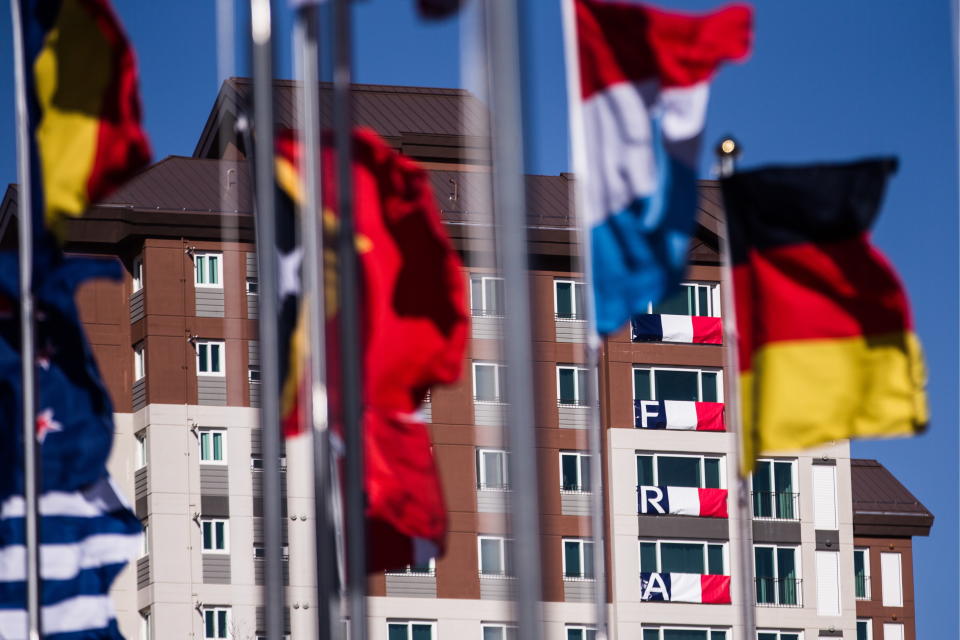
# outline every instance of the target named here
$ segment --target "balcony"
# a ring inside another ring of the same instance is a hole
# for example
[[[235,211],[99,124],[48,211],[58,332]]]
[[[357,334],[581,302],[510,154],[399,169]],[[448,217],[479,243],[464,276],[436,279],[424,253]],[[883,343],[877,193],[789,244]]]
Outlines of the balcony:
[[[586,330],[586,318],[582,314],[572,313],[565,313],[563,314],[555,314],[555,334],[557,342],[568,343],[581,343],[585,342]]]
[[[773,578],[759,577],[755,579],[756,606],[767,607],[802,608],[802,580],[791,578]]]
[[[753,507],[753,516],[755,520],[799,520],[799,494],[790,492],[753,491],[752,495]]]

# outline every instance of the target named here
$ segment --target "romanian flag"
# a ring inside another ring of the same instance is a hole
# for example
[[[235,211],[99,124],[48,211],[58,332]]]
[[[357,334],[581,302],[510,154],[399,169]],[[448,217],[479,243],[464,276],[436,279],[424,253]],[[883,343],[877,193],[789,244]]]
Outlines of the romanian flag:
[[[786,168],[770,168],[736,174],[721,183],[729,224],[739,348],[740,379],[746,466],[751,467],[756,454],[804,448],[839,439],[911,435],[923,430],[929,418],[924,388],[926,375],[920,344],[913,330],[908,302],[902,285],[888,261],[870,244],[869,231],[878,213],[888,176],[896,170],[896,160],[880,159],[847,164]]]
[[[46,227],[60,240],[64,238],[66,218],[81,216],[91,203],[103,198],[150,161],[150,148],[142,125],[134,53],[108,0],[18,0],[22,18],[26,88],[29,120],[33,183],[32,188],[36,229]]]

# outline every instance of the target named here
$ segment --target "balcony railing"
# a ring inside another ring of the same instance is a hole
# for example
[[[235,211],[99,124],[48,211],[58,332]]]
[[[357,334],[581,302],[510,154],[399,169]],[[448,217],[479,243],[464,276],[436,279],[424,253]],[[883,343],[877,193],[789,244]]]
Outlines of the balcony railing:
[[[562,493],[577,494],[587,494],[591,493],[590,487],[580,484],[569,483],[567,484],[562,484],[560,488]]]
[[[799,494],[790,492],[753,491],[752,494],[754,519],[781,520],[799,520]]]
[[[859,575],[855,575],[855,598],[858,600],[868,600],[871,598],[870,593],[870,576],[861,574]]]
[[[573,582],[595,582],[595,575],[588,575],[581,572],[576,574],[566,573],[562,576],[564,581]]]
[[[755,579],[756,606],[771,607],[802,607],[802,580],[790,578],[783,579],[759,577]]]
[[[557,400],[557,407],[576,408],[587,408],[588,406],[585,401],[585,400],[569,398],[562,398]]]
[[[387,571],[385,575],[404,576],[432,577],[436,576],[436,572],[435,568],[427,567],[407,567],[405,570]]]
[[[574,313],[555,313],[555,319],[562,321],[579,321],[581,322],[586,320],[585,315],[578,313],[572,312]]]
[[[480,490],[501,491],[510,491],[511,487],[509,483],[503,482],[498,483],[478,483],[477,487],[479,491]]]
[[[503,318],[504,316],[503,312],[499,310],[495,309],[471,308],[471,316],[476,317],[484,317]]]
[[[511,573],[504,571],[485,571],[481,569],[479,572],[479,576],[482,578],[499,579],[513,579],[516,577]]]

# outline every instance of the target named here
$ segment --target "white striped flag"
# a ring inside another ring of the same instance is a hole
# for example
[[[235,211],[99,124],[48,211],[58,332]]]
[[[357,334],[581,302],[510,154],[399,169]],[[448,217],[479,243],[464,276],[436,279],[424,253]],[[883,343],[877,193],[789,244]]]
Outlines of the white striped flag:
[[[730,604],[730,576],[675,573],[641,572],[641,601],[658,601],[715,604]]]
[[[644,313],[649,305],[669,296],[678,285],[686,266],[697,201],[697,158],[706,112],[710,79],[723,61],[744,59],[750,49],[752,12],[748,6],[736,5],[702,16],[671,13],[634,3],[576,0],[576,26],[580,73],[580,93],[571,97],[574,110],[582,110],[586,195],[583,223],[589,236],[598,332],[605,334],[618,330],[633,314]]]
[[[666,342],[721,345],[722,341],[722,323],[720,318],[716,317],[694,316],[667,314],[642,314],[632,317],[632,341],[637,342]]]
[[[700,488],[665,486],[649,486],[643,485],[638,487],[638,513],[645,515],[684,515],[704,517],[728,518],[727,501],[728,493],[727,489],[709,488]]]
[[[651,429],[692,430],[703,431],[725,431],[724,416],[724,404],[717,402],[635,400],[635,428]]]

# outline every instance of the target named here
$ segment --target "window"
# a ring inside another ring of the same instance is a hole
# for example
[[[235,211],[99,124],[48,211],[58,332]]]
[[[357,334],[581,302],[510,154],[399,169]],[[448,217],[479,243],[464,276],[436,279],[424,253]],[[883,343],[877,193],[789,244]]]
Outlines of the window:
[[[471,312],[473,316],[492,316],[496,317],[503,316],[504,303],[503,298],[503,279],[498,277],[476,275],[471,277],[470,284]]]
[[[222,430],[201,430],[199,433],[200,457],[200,463],[217,464],[225,464],[227,460],[226,451],[226,432]]]
[[[422,622],[404,621],[402,622],[388,622],[388,640],[434,640],[434,622]]]
[[[888,553],[884,552],[880,554],[881,578],[881,586],[882,604],[886,607],[888,606],[899,607],[903,606],[903,601],[901,571],[901,553]]]
[[[870,599],[870,579],[869,550],[865,548],[858,548],[854,550],[855,593],[856,599]]]
[[[586,309],[584,299],[584,283],[570,280],[555,280],[555,315],[557,319],[572,320],[584,320]]]
[[[802,631],[789,631],[767,630],[757,630],[757,640],[802,640]]]
[[[579,626],[575,626],[571,625],[566,627],[566,640],[595,640],[596,636],[596,631],[593,627]]]
[[[577,452],[560,452],[561,491],[587,492],[591,491],[590,478],[590,455]]]
[[[725,466],[723,457],[692,455],[643,453],[636,456],[638,486],[666,486],[700,488],[725,488]]]
[[[799,574],[798,549],[794,547],[783,547],[763,545],[754,545],[755,557],[756,595],[757,605],[799,606],[800,583]]]
[[[221,607],[203,608],[204,628],[204,639],[208,640],[229,638],[229,630],[230,612],[229,608]]]
[[[143,288],[143,263],[142,256],[138,256],[133,259],[131,267],[132,285],[132,293],[135,293],[139,291]]]
[[[135,453],[136,469],[144,468],[147,464],[148,458],[146,429],[135,434]]]
[[[228,521],[220,519],[209,519],[201,521],[202,541],[202,549],[204,553],[229,553],[228,536]]]
[[[255,560],[261,560],[265,559],[265,548],[262,546],[255,546],[253,549],[253,555]],[[289,560],[289,546],[284,544],[281,548],[282,554],[282,559],[285,561]]]
[[[258,277],[246,277],[246,293],[249,295],[257,295],[259,291],[258,281]]]
[[[642,632],[642,640],[727,640],[727,631],[719,629],[710,629],[690,627],[669,627],[651,628],[645,627]]]
[[[263,471],[263,457],[255,456],[251,458],[251,470],[256,471]],[[280,465],[281,471],[286,471],[286,458],[281,456],[280,461]]]
[[[144,344],[142,341],[133,346],[134,360],[134,365],[133,369],[134,375],[134,380],[137,381],[142,379],[146,376],[145,361],[145,351]]]
[[[509,477],[508,473],[509,459],[509,454],[504,450],[478,449],[477,457],[478,489],[493,489],[504,490],[509,489]]]
[[[479,552],[479,569],[481,575],[494,576],[512,576],[512,541],[501,537],[482,536],[478,538]]]
[[[503,365],[492,363],[473,363],[473,370],[474,398],[475,402],[483,402],[502,403],[506,397],[504,385]]]
[[[418,564],[408,564],[402,569],[394,571],[388,571],[389,574],[414,575],[431,576],[436,575],[435,558],[429,558],[425,561]]]
[[[711,316],[716,317],[720,316],[720,302],[719,283],[682,283],[677,294],[657,304],[648,306],[650,313],[695,316]]]
[[[482,626],[482,640],[515,640],[517,635],[517,629],[515,625],[483,623]]]
[[[721,371],[711,370],[651,367],[634,367],[634,400],[665,400],[718,402],[723,396]]]
[[[258,383],[261,381],[260,374],[260,369],[257,367],[248,367],[248,381],[251,383]]]
[[[869,619],[858,619],[856,622],[856,640],[872,640],[872,621]]]
[[[754,518],[795,520],[799,517],[798,500],[798,494],[793,490],[797,485],[797,472],[796,461],[762,459],[757,461],[752,480],[753,514]]]
[[[814,465],[812,471],[814,507],[814,524],[816,529],[825,530],[836,530],[838,526],[838,521],[836,491],[836,466]]]
[[[218,253],[194,253],[195,280],[195,287],[201,287],[222,288],[222,254]]]
[[[588,373],[586,368],[571,366],[557,366],[557,381],[558,401],[559,405],[587,406],[587,395]]]
[[[640,541],[640,572],[682,573],[714,575],[727,575],[726,566],[726,543],[717,543],[678,541]]]
[[[565,579],[595,579],[593,556],[594,550],[594,543],[588,540],[574,539],[563,539],[563,575]]]
[[[883,623],[883,640],[904,640],[904,625],[901,623]]]
[[[197,371],[198,375],[220,376],[224,375],[225,362],[224,343],[219,341],[212,341],[205,340],[196,342],[197,360]]]

